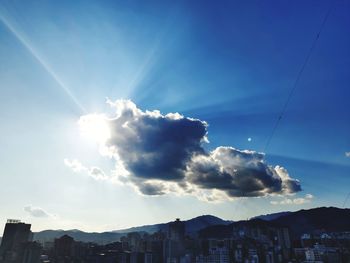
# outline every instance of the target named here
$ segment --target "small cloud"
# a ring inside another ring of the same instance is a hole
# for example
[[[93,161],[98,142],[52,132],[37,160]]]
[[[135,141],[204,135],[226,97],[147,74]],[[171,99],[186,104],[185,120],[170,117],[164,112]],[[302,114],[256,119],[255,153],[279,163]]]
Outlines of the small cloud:
[[[89,175],[93,178],[97,180],[105,180],[109,178],[104,172],[104,171],[97,167],[91,167],[89,170]]]
[[[157,184],[155,183],[142,182],[137,185],[140,192],[145,195],[163,195],[164,193],[164,186],[160,183]]]
[[[310,203],[311,201],[314,197],[312,194],[306,194],[305,197],[297,198],[284,198],[283,200],[279,201],[271,201],[269,202],[273,205],[301,205],[306,203]]]
[[[251,142],[252,140],[252,138],[250,136],[247,140],[249,141],[247,142]]]
[[[345,156],[350,158],[350,150],[349,152],[345,152]]]
[[[30,205],[24,207],[24,211],[28,213],[29,215],[33,217],[46,218],[51,217],[55,217],[55,216],[47,212],[43,209],[39,207],[35,207]]]
[[[106,180],[110,178],[105,174],[105,173],[103,170],[98,167],[94,166],[89,168],[85,166],[79,161],[74,159],[75,160],[64,159],[64,161],[65,165],[73,170],[73,172],[78,173],[83,172],[87,173],[90,177],[96,180]]]
[[[86,171],[87,169],[86,167],[82,165],[82,163],[77,160],[73,159],[75,160],[64,159],[64,164],[68,167],[70,167],[73,171],[77,173],[82,171]]]

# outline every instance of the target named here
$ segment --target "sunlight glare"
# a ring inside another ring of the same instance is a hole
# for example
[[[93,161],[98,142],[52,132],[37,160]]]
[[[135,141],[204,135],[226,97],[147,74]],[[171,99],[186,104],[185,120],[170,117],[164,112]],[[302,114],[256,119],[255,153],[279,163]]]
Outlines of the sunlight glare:
[[[80,129],[81,135],[86,138],[95,142],[102,144],[106,142],[110,137],[111,136],[110,129],[107,119],[104,114],[90,114],[80,117],[80,118],[78,122]]]

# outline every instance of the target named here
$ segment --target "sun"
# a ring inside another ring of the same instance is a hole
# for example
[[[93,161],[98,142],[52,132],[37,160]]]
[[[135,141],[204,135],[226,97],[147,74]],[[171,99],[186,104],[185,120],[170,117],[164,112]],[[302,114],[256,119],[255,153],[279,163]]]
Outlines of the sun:
[[[95,142],[102,144],[106,142],[111,136],[110,128],[108,124],[108,120],[105,115],[101,114],[89,114],[83,116],[79,118],[78,124],[80,128],[81,135],[86,138]]]

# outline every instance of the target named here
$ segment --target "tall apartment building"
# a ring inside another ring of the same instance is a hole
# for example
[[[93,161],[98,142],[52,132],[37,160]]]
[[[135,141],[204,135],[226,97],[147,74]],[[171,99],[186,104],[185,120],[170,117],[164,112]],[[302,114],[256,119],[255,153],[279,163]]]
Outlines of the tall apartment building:
[[[30,224],[26,224],[18,220],[8,219],[5,227],[1,244],[0,249],[0,262],[18,262],[22,258],[27,242],[31,241],[32,237],[32,233],[30,230],[31,226]]]

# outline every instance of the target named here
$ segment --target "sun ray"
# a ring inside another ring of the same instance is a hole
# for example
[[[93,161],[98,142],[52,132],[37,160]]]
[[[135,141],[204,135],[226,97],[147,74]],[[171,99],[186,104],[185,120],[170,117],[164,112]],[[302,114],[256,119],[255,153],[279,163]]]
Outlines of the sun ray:
[[[76,105],[83,112],[81,113],[85,113],[87,112],[85,108],[84,107],[74,95],[72,92],[66,85],[58,76],[52,69],[38,53],[30,44],[14,27],[4,16],[0,14],[0,20],[6,27],[16,38],[30,53],[37,61],[47,72],[57,83],[65,92]]]

